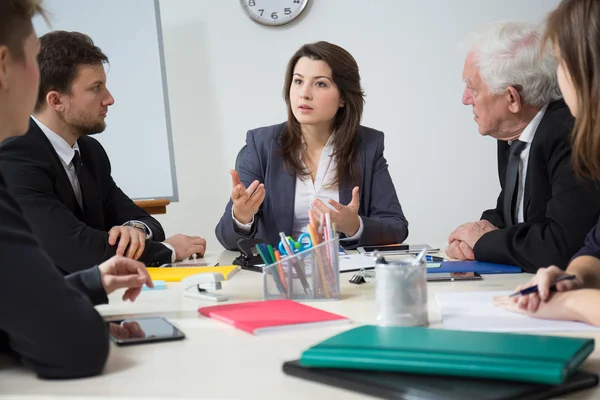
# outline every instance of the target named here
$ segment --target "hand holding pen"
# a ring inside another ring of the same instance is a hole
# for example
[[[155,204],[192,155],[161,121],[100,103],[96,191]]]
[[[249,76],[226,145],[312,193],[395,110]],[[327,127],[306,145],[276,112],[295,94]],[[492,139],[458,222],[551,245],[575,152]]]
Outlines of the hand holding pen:
[[[540,268],[532,280],[526,284],[518,286],[515,292],[511,296],[514,302],[518,303],[519,308],[533,312],[537,311],[541,301],[547,301],[550,296],[550,292],[555,291],[562,292],[579,288],[583,286],[581,280],[575,275],[569,274],[555,266],[545,268]]]
[[[509,297],[523,296],[534,293],[539,293],[540,289],[539,285],[534,285],[519,291],[517,291],[510,295]],[[550,285],[550,291],[556,291],[556,285],[560,282],[569,280],[571,281],[576,279],[576,275],[564,275],[559,277],[551,287]]]

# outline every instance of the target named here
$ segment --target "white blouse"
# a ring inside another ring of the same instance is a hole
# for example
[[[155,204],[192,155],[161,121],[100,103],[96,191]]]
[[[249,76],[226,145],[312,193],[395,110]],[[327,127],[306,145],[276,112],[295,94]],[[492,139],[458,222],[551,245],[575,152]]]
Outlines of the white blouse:
[[[334,200],[339,203],[339,187],[330,185],[334,181],[336,170],[336,161],[333,155],[333,133],[329,138],[321,154],[317,169],[317,173],[313,183],[311,175],[303,177],[297,175],[295,190],[293,227],[291,234],[293,237],[297,237],[302,233],[308,232],[309,217],[308,212],[312,207],[312,202],[317,198],[332,209],[334,208],[328,204],[328,200]],[[232,216],[235,224],[238,230],[244,233],[249,233],[254,219],[249,224],[241,224],[233,215],[233,207],[232,210]],[[360,226],[356,234],[346,240],[357,240],[361,237],[363,230],[363,222],[360,217]]]

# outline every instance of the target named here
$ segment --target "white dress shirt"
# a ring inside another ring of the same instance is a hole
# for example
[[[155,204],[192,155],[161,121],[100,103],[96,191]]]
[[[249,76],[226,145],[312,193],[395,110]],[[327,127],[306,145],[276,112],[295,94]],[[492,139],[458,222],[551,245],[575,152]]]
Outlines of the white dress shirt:
[[[73,162],[75,151],[79,151],[77,140],[71,148],[68,142],[36,118],[32,116],[31,117],[45,135],[58,155],[73,189],[75,196],[80,207],[83,211],[83,201],[81,189]],[[145,226],[146,230],[146,239],[152,239],[153,234],[150,228],[144,223],[140,221],[128,221],[139,223]],[[163,244],[172,251],[172,262],[175,262],[176,257],[174,249],[171,245],[164,243]]]
[[[47,138],[58,155],[73,189],[75,196],[80,207],[83,211],[83,203],[81,190],[76,172],[72,162],[76,151],[80,151],[77,142],[72,147],[60,136],[34,117],[32,115],[32,118],[40,128]]]
[[[295,239],[302,233],[308,232],[309,217],[308,212],[312,208],[312,202],[317,198],[332,209],[335,209],[327,203],[330,199],[339,202],[339,188],[330,184],[335,180],[336,168],[336,161],[333,155],[333,133],[329,138],[321,153],[314,182],[313,183],[311,175],[305,177],[297,176],[295,189],[294,210],[293,226],[291,234]],[[236,228],[241,232],[246,234],[250,232],[254,218],[249,224],[241,224],[233,215],[233,206],[232,209],[232,215]],[[364,227],[362,219],[359,217],[360,226],[356,234],[346,240],[357,240],[361,237]],[[303,143],[305,150],[305,143]]]
[[[517,195],[516,214],[516,219],[518,223],[524,223],[524,195],[527,172],[528,160],[532,141],[533,141],[536,131],[541,121],[548,106],[547,103],[535,116],[525,128],[518,139],[521,141],[527,143],[520,155],[520,161],[518,170],[519,178],[519,185]]]

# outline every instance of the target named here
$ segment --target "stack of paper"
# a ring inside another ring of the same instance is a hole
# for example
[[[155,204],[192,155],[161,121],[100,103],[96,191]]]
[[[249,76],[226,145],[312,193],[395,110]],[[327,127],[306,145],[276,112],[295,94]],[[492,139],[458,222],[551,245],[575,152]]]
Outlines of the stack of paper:
[[[443,293],[436,293],[435,297],[439,306],[443,322],[444,329],[478,331],[503,332],[562,332],[585,331],[599,331],[600,328],[579,322],[546,320],[512,312],[496,307],[492,303],[492,299],[497,296],[506,296],[512,292],[445,292]]]

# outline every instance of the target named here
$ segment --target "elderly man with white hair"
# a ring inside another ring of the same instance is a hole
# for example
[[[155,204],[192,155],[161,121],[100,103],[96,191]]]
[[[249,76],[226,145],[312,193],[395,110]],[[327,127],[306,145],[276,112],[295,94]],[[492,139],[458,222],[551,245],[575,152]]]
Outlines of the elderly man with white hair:
[[[560,94],[557,83],[555,59],[550,48],[540,49],[541,30],[537,26],[514,22],[491,24],[477,36],[465,60],[463,78],[466,84],[462,99],[464,105],[472,106],[475,121],[482,136],[490,136],[498,140],[498,167],[501,189],[496,208],[484,212],[480,221],[463,224],[451,233],[446,254],[453,259],[470,259],[520,266],[525,272],[535,272],[538,268],[555,265],[564,270],[571,258],[583,244],[586,235],[594,225],[600,211],[600,189],[597,184],[575,176],[571,164],[571,148],[570,133],[574,122]]]

